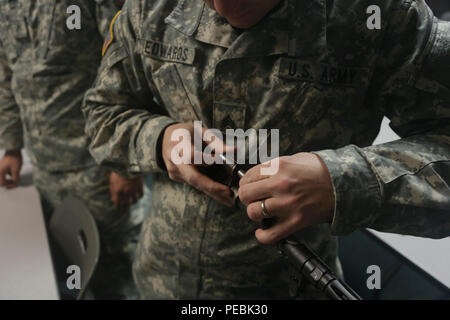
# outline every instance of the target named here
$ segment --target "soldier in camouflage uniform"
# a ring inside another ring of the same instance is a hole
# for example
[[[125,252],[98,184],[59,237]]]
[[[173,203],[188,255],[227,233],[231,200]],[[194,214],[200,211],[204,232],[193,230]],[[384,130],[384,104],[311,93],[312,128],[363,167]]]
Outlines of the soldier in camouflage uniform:
[[[21,162],[20,149],[24,146],[32,161],[34,183],[41,195],[45,217],[49,219],[54,208],[69,194],[82,200],[96,219],[102,244],[100,261],[92,282],[93,293],[97,299],[131,299],[139,297],[132,278],[131,265],[141,223],[140,217],[131,214],[127,206],[139,198],[142,191],[142,183],[139,178],[128,179],[96,165],[88,151],[89,140],[84,131],[84,121],[81,106],[85,91],[93,84],[100,61],[103,37],[107,34],[110,22],[119,9],[117,1],[93,1],[89,0],[71,1],[42,0],[38,1],[21,0],[13,1],[0,0],[0,149],[8,150],[0,163],[0,178],[2,186],[11,187],[17,185]],[[81,29],[70,30],[65,25],[70,15],[65,10],[74,3],[81,9]],[[13,181],[6,177],[9,172]]]
[[[186,129],[193,120],[201,120],[206,127],[222,130],[229,128],[280,128],[280,155],[296,155],[301,152],[327,165],[330,187],[323,188],[336,194],[329,218],[314,222],[297,232],[296,236],[307,243],[331,266],[338,270],[336,236],[367,227],[388,231],[438,238],[450,235],[450,192],[449,188],[450,142],[450,82],[448,77],[450,62],[450,24],[436,20],[423,0],[281,0],[255,25],[237,22],[227,17],[223,6],[211,9],[204,2],[195,0],[127,1],[113,26],[114,40],[106,51],[95,86],[87,93],[83,107],[87,120],[87,130],[92,138],[91,153],[98,162],[131,173],[154,173],[151,210],[144,223],[133,269],[140,293],[145,298],[286,298],[292,296],[307,298],[320,297],[320,293],[305,282],[289,291],[291,282],[286,261],[280,258],[275,245],[260,245],[253,233],[259,227],[238,210],[224,205],[228,190],[224,186],[212,183],[193,166],[184,167],[185,174],[168,159],[166,147],[167,132],[178,126]],[[404,139],[377,146],[370,146],[377,134],[384,114],[392,120],[391,126]],[[369,29],[366,22],[369,5],[378,5],[381,11],[381,28]],[[250,192],[244,185],[240,190],[244,197]],[[280,195],[289,191],[279,183]],[[247,197],[247,203],[261,202]],[[281,161],[279,172],[286,172]],[[321,207],[315,201],[311,207]]]

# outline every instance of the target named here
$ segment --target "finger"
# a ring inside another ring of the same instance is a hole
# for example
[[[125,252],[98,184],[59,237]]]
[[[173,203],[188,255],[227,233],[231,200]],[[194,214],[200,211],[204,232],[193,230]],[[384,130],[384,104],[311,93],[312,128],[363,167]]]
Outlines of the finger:
[[[129,199],[129,204],[132,205],[136,203],[137,203],[138,199],[137,194],[135,193],[131,193]]]
[[[133,191],[135,192],[131,192],[130,197],[130,204],[134,204],[138,202],[140,198],[140,195],[138,190]]]
[[[236,151],[236,147],[234,144],[234,139],[233,141],[233,145],[227,145],[225,140],[223,139],[223,135],[220,131],[216,133],[215,135],[213,130],[208,128],[202,128],[202,132],[203,142],[205,146],[210,146],[213,152],[221,154],[228,153],[226,152],[231,153]]]
[[[275,184],[276,179],[265,179],[240,186],[238,191],[240,200],[246,204],[249,204],[256,201],[263,199],[269,198],[275,195],[277,190]]]
[[[170,159],[172,164],[175,166],[180,165],[182,164],[187,165],[193,164],[197,166],[207,166],[207,165],[204,161],[204,154],[202,149],[198,149],[195,145],[191,144],[190,145],[185,147],[188,149],[188,154],[184,155],[185,148],[180,148],[178,151],[178,156],[181,161],[175,161],[172,159]]]
[[[119,205],[118,196],[117,192],[111,190],[110,193],[111,201],[113,204],[116,210],[119,210]]]
[[[261,173],[261,169],[269,166],[268,162],[264,164],[261,164],[251,168],[251,169],[246,172],[245,176],[241,179],[240,180],[239,185],[241,186],[258,181],[266,179],[272,177],[269,175],[262,175]]]
[[[194,164],[196,166],[204,167],[208,166],[204,161],[204,154],[202,150],[197,150],[193,144],[191,147],[191,160],[190,164]]]
[[[138,182],[133,192],[134,202],[132,203],[136,203],[143,196],[144,188],[143,183],[141,178],[139,178]]]
[[[208,146],[212,153],[224,154],[227,153],[232,154],[230,153],[235,153],[237,148],[235,145],[227,145],[226,142],[215,136],[213,136],[215,137],[209,140],[205,140],[205,142],[204,146]]]
[[[143,196],[143,192],[139,191],[138,191],[134,193],[133,194],[133,203],[135,203],[139,201]]]
[[[11,171],[9,171],[5,174],[4,183],[5,183],[4,186],[8,189],[12,189],[18,186],[17,185],[12,179],[9,179],[13,177],[12,176]]]
[[[144,191],[142,187],[137,193],[137,196],[138,200],[142,198],[144,194]]]
[[[204,150],[193,150],[192,155],[193,153],[193,158],[192,162],[197,166],[205,166],[217,164],[223,164],[224,161],[221,155],[225,155],[227,159],[236,159],[236,146],[229,146],[225,144],[220,140],[216,141],[211,142],[205,146]],[[234,163],[234,161],[225,160],[226,163]]]
[[[217,201],[228,206],[232,206],[233,202],[232,195],[230,188],[223,184],[217,182],[213,180],[205,175],[201,173],[193,166],[181,166],[180,171],[182,174],[185,182],[186,182],[198,190],[203,192]]]
[[[7,180],[6,188],[8,189],[12,189],[17,187],[18,186],[15,182],[11,180]]]
[[[278,198],[269,198],[264,200],[265,207],[267,212],[268,212],[269,216],[264,216],[261,205],[262,201],[257,201],[250,203],[247,207],[247,214],[249,218],[253,221],[259,222],[264,219],[272,217],[282,217],[286,215],[286,206],[283,206],[283,202]]]
[[[11,171],[11,176],[12,182],[14,186],[18,186],[20,182],[20,171],[17,169],[15,169]]]
[[[224,142],[223,149],[223,153],[234,154],[236,154],[237,148],[237,146],[232,145],[228,145],[225,143]]]
[[[141,198],[144,192],[144,185],[142,179],[139,180],[139,181],[137,193],[138,194],[138,198]]]
[[[261,229],[256,230],[255,235],[258,241],[263,244],[270,244],[278,242],[283,239],[287,237],[303,226],[301,220],[295,222],[290,218],[280,218],[273,226],[265,230]]]
[[[3,170],[1,171],[0,172],[0,186],[2,186],[6,187],[7,185],[7,178],[6,180],[7,171]]]
[[[119,192],[119,204],[121,211],[125,211],[130,205],[130,196],[129,192],[127,192],[121,191],[123,192]]]
[[[223,184],[217,182],[213,180],[205,175],[201,173],[194,167],[191,166],[183,172],[185,181],[191,185],[198,190],[203,192],[217,201],[230,207],[233,204],[232,199],[232,193],[229,187]]]
[[[119,203],[119,212],[123,212],[129,209],[130,205],[130,201],[129,199],[127,200],[121,200]]]

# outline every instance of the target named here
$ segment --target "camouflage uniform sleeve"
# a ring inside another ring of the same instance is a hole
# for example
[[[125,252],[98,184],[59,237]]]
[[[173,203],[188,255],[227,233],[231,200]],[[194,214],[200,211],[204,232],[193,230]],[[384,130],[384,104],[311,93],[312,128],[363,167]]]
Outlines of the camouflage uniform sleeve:
[[[100,165],[108,166],[115,171],[122,173],[149,173],[163,170],[158,152],[161,134],[167,126],[176,121],[164,115],[164,111],[153,102],[153,96],[147,84],[140,56],[135,53],[136,37],[136,26],[139,22],[138,16],[131,14],[127,6],[137,5],[137,1],[128,1],[120,15],[116,18],[113,29],[114,39],[111,45],[107,49],[101,64],[94,87],[87,92],[83,106],[83,110],[86,120],[86,132],[91,138],[90,152]]]
[[[11,150],[21,149],[23,146],[23,137],[22,126],[19,108],[14,97],[11,86],[11,82],[12,72],[10,68],[5,54],[0,42],[0,149]]]
[[[411,1],[401,1],[401,5],[394,12],[374,76],[368,101],[373,101],[372,108],[381,108],[382,112],[391,120],[391,128],[403,138],[394,142],[362,148],[352,145],[336,150],[326,150],[317,152],[327,165],[333,182],[336,199],[332,229],[335,235],[347,234],[358,228],[371,228],[381,231],[436,238],[446,237],[450,235],[450,34],[450,23],[436,20],[423,0]]]
[[[103,38],[105,38],[109,32],[109,29],[111,21],[116,14],[121,8],[124,0],[95,0],[96,4],[96,17],[97,21],[98,29]]]

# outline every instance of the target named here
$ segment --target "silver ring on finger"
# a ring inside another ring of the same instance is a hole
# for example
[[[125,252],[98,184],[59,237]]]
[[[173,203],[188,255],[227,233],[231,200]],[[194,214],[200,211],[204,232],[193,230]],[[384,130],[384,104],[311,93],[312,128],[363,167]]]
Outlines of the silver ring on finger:
[[[269,212],[268,212],[265,204],[265,200],[262,200],[261,203],[261,208],[263,216],[267,218],[271,216]]]

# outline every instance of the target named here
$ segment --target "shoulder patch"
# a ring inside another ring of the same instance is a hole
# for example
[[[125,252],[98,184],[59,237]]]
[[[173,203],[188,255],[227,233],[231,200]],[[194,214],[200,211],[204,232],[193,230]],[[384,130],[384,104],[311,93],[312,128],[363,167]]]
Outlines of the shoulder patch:
[[[309,61],[305,61],[298,59],[282,58],[280,66],[279,75],[282,78],[306,82],[311,82],[329,85],[355,87],[361,87],[368,84],[370,75],[370,68],[358,68],[330,65]]]
[[[113,28],[115,22],[121,11],[118,11],[114,17],[113,18],[111,22],[108,34],[105,39],[103,44],[102,51],[102,56],[104,56],[109,46],[110,46],[114,39],[114,35]]]

